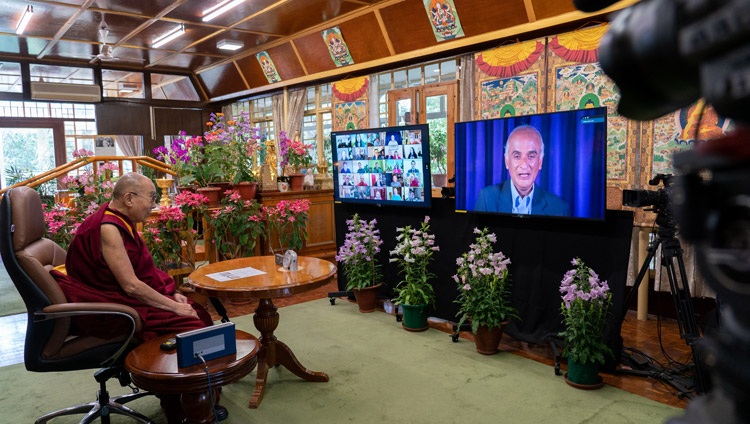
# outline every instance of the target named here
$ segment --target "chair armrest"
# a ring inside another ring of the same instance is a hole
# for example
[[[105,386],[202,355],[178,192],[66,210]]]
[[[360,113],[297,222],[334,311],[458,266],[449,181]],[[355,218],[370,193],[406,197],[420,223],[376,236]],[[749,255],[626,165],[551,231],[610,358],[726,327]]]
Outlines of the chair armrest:
[[[127,349],[134,337],[135,333],[141,330],[142,322],[137,312],[131,307],[124,305],[112,303],[98,302],[81,302],[75,303],[54,304],[48,306],[39,311],[34,313],[34,320],[41,321],[77,316],[90,315],[111,315],[120,316],[128,319],[131,325],[131,330],[129,335],[123,342],[120,348],[107,360],[101,365],[109,366],[115,363],[118,359]]]
[[[43,308],[41,312],[34,315],[41,320],[84,315],[119,315],[128,318],[131,322],[134,333],[141,331],[142,323],[140,317],[136,311],[132,307],[120,304],[103,302],[81,302],[75,303],[54,304]]]

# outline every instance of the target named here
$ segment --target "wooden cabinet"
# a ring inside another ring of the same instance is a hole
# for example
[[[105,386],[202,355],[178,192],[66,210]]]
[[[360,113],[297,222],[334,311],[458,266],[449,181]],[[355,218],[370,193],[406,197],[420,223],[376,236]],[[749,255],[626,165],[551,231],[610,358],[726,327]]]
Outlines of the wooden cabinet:
[[[257,198],[263,206],[273,206],[282,200],[289,200],[306,199],[310,201],[309,218],[307,225],[307,239],[302,249],[298,254],[301,255],[333,260],[336,253],[336,242],[333,201],[333,190],[313,190],[280,192],[276,191],[258,193]],[[264,242],[262,249],[262,254],[266,255],[271,253],[268,243]],[[278,240],[274,240],[273,246],[278,254]],[[276,238],[272,234],[272,239]]]

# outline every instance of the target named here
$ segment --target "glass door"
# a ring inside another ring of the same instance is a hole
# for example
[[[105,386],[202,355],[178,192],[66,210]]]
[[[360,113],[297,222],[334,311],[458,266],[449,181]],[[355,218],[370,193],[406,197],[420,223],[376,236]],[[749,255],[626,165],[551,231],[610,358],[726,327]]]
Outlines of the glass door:
[[[3,188],[50,170],[56,167],[54,133],[54,128],[20,128],[0,127],[0,183]]]
[[[432,176],[433,196],[440,196],[440,188],[448,186],[447,179],[454,177],[454,129],[457,88],[456,82],[448,82],[388,91],[389,112],[388,119],[388,126],[428,123],[430,130],[430,168]]]

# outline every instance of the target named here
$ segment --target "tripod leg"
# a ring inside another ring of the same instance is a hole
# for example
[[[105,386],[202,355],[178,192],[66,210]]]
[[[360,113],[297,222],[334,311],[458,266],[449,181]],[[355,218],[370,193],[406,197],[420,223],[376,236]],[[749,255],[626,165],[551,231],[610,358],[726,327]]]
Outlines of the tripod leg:
[[[663,256],[662,260],[667,272],[681,336],[691,348],[693,362],[695,373],[695,389],[698,394],[707,391],[706,379],[700,358],[696,349],[695,344],[701,337],[695,317],[690,290],[687,280],[684,262],[682,255],[683,252],[677,239],[673,239],[663,246]],[[678,261],[676,270],[674,260]],[[676,275],[678,270],[680,274]]]

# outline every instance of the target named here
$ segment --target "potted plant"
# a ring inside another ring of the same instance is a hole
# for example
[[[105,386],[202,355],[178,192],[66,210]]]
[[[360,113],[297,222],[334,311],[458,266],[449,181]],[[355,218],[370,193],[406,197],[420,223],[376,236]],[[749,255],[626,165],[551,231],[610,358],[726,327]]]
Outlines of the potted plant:
[[[447,132],[439,125],[431,125],[429,133],[430,155],[430,163],[434,188],[435,187],[443,187],[447,186]]]
[[[306,144],[298,140],[292,140],[287,137],[285,132],[281,131],[279,135],[279,144],[281,159],[280,165],[282,169],[286,169],[285,174],[291,178],[290,185],[290,190],[295,191],[302,190],[304,174],[301,173],[301,170],[306,169],[312,164],[312,158],[310,155],[311,144]],[[289,167],[293,168],[293,171],[288,169]]]
[[[379,231],[376,227],[377,221],[373,219],[369,221],[360,218],[359,214],[354,214],[352,218],[346,221],[348,229],[343,245],[339,249],[336,260],[342,263],[347,280],[346,290],[354,293],[360,312],[365,313],[373,312],[376,306],[377,294],[381,285],[380,281],[382,277],[381,268],[377,259],[382,242]]]
[[[217,252],[220,256],[219,260],[233,259],[250,256],[254,256],[258,238],[265,234],[265,226],[261,211],[261,206],[256,200],[243,200],[238,191],[234,190],[228,190],[220,201],[220,207],[209,213],[208,223],[212,230],[212,241],[215,245]]]
[[[423,331],[428,329],[427,320],[427,308],[435,303],[435,295],[430,280],[434,275],[427,269],[434,253],[440,250],[435,243],[435,236],[430,234],[429,215],[425,217],[419,229],[414,229],[409,226],[397,228],[396,246],[390,253],[390,262],[396,262],[399,272],[403,277],[395,289],[397,296],[394,300],[394,304],[401,305],[403,313],[403,327],[410,331]]]
[[[574,268],[566,272],[560,286],[562,297],[561,311],[565,330],[559,334],[564,339],[565,345],[563,354],[568,358],[568,371],[566,375],[566,382],[575,387],[601,387],[602,379],[598,374],[598,366],[604,364],[607,356],[612,356],[611,349],[604,343],[604,331],[609,310],[612,304],[612,296],[606,281],[601,281],[598,275],[579,258],[574,258],[571,262]]]
[[[258,179],[256,174],[257,158],[261,144],[260,129],[251,125],[248,111],[241,111],[238,117],[234,119],[225,119],[223,114],[213,114],[210,123],[211,131],[217,138],[225,143],[227,172],[229,180],[245,200],[254,199]]]
[[[142,235],[153,257],[156,266],[162,270],[167,271],[172,268],[180,268],[186,266],[195,269],[195,248],[197,233],[194,227],[196,215],[201,216],[205,212],[208,199],[201,194],[189,192],[181,192],[175,198],[175,206],[160,206],[156,215],[150,217],[144,224]]]
[[[269,241],[269,246],[273,249],[271,240],[275,236],[282,253],[286,250],[291,250],[298,252],[301,250],[307,237],[306,225],[309,219],[308,213],[311,202],[306,199],[299,199],[297,200],[281,200],[276,205],[264,206],[262,212],[267,222],[266,237]]]
[[[453,276],[459,288],[459,294],[456,301],[460,306],[458,314],[458,327],[468,320],[475,338],[476,348],[479,353],[486,354],[493,354],[497,352],[499,343],[505,326],[510,318],[518,318],[517,310],[510,304],[509,298],[510,288],[508,266],[510,260],[501,252],[495,252],[492,245],[498,241],[495,234],[489,233],[487,227],[481,230],[475,228],[476,239],[467,252],[463,253],[456,261],[458,267],[457,274]]]

